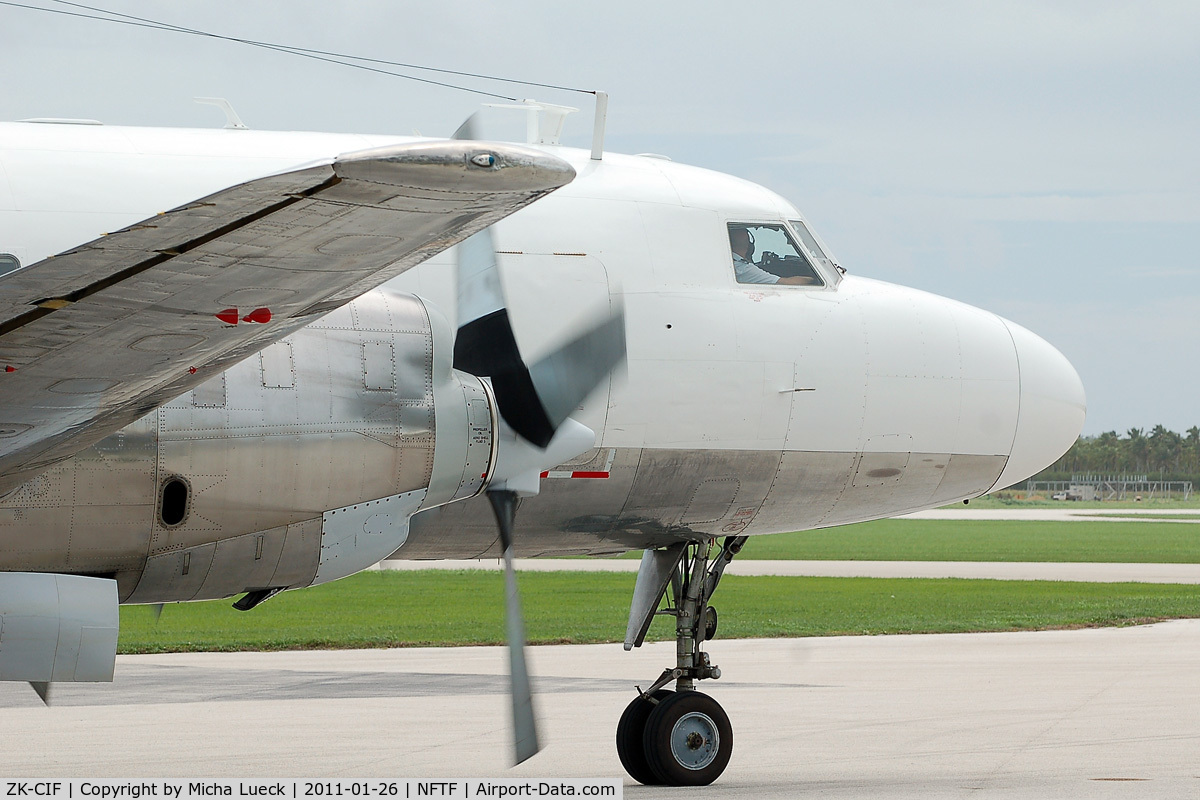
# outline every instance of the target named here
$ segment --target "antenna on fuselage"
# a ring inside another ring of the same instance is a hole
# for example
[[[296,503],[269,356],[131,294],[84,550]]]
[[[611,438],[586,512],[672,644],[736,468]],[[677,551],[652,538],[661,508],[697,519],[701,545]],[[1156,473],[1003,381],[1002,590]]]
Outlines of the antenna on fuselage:
[[[608,101],[608,96],[607,92],[596,90],[595,95],[594,128],[591,155],[592,160],[602,160]]]
[[[240,118],[227,99],[216,97],[193,97],[194,102],[200,104],[216,106],[224,112],[226,119],[225,129],[247,130],[248,128]]]
[[[531,99],[523,99],[520,103],[512,104],[487,103],[486,107],[506,109],[524,110],[527,115],[526,143],[559,145],[566,117],[571,113],[578,112],[578,108],[542,102]],[[595,91],[595,106],[591,160],[602,160],[608,101],[608,95],[605,91]]]
[[[526,111],[527,121],[526,144],[544,144],[557,145],[561,144],[561,136],[566,116],[579,110],[578,108],[542,102],[531,99],[523,99],[520,103],[508,104],[486,103],[486,107],[521,110]]]

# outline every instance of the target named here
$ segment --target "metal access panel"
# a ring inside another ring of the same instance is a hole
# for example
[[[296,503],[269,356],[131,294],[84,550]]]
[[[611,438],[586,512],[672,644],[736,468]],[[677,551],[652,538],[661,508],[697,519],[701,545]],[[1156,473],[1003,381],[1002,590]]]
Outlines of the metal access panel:
[[[295,370],[292,343],[287,340],[283,340],[267,347],[259,352],[262,378],[262,384],[264,388],[295,388]]]
[[[195,407],[210,408],[224,408],[226,404],[227,394],[225,373],[223,373],[194,388],[192,392],[192,402]]]
[[[373,341],[363,343],[363,364],[364,384],[365,390],[376,391],[391,391],[395,389],[396,381],[395,357],[392,342]],[[424,374],[420,384],[424,384]]]
[[[113,679],[119,622],[117,585],[115,580],[60,574],[12,572],[0,574],[0,680],[47,682],[76,681],[109,681]]]

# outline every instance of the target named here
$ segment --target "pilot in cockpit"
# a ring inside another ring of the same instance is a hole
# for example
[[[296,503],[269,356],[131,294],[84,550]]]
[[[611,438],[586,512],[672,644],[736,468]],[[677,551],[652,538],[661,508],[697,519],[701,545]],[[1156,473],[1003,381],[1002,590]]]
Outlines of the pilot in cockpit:
[[[795,275],[783,277],[768,271],[752,261],[754,250],[754,243],[748,228],[730,224],[729,234],[736,280],[740,283],[753,284],[810,285],[818,282],[815,278],[807,275]]]

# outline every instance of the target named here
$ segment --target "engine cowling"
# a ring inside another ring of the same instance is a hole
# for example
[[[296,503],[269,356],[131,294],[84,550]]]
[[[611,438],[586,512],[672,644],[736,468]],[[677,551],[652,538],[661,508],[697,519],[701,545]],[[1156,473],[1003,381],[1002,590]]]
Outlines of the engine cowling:
[[[145,565],[126,601],[150,603],[206,599],[328,582],[364,569],[396,551],[407,539],[409,518],[417,511],[474,496],[485,488],[497,458],[497,413],[490,387],[477,377],[452,368],[454,330],[431,302],[383,289],[370,293],[221,375],[216,391],[206,385],[164,408],[157,425],[158,483],[165,488],[171,480],[186,498],[172,520],[158,514]]]
[[[113,580],[73,575],[19,572],[0,573],[0,680],[46,683],[61,681],[111,681],[113,677],[118,633],[117,585]]]
[[[497,459],[499,422],[496,401],[488,382],[452,367],[454,333],[447,320],[433,305],[423,301],[434,346],[428,376],[434,400],[433,463],[426,488],[328,511],[321,518],[321,559],[312,583],[324,583],[361,571],[394,553],[407,539],[411,517],[419,511],[476,496],[486,489]]]

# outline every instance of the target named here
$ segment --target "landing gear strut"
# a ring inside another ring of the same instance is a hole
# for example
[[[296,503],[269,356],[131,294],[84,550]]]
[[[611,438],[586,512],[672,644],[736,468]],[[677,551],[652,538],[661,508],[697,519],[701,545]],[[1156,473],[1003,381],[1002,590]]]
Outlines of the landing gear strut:
[[[688,543],[646,553],[639,573],[625,646],[640,646],[655,613],[676,617],[676,667],[665,669],[658,679],[632,701],[621,716],[616,735],[617,751],[629,775],[642,784],[683,785],[710,785],[725,769],[733,752],[733,732],[728,716],[714,698],[695,690],[695,681],[720,677],[721,671],[700,647],[717,632],[717,614],[708,604],[726,567],[742,547],[747,537],[726,537],[715,558],[710,558],[715,541]],[[658,610],[658,605],[669,590],[671,599],[666,609]],[[674,680],[675,692],[664,688]]]

